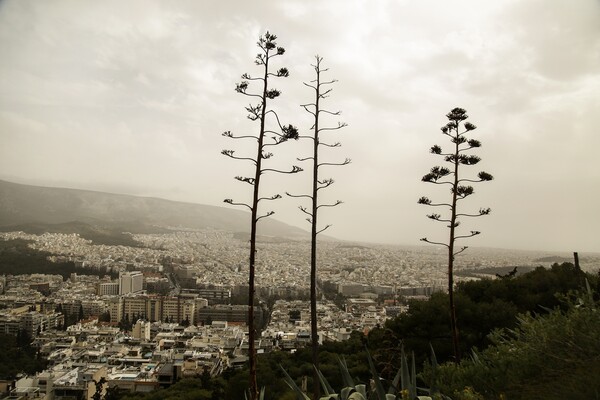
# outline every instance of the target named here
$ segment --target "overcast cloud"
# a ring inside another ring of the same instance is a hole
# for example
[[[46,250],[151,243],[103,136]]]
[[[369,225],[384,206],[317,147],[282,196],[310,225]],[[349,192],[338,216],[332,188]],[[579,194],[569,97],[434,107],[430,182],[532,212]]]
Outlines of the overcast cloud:
[[[273,83],[284,93],[273,105],[283,119],[306,131],[312,124],[298,104],[310,101],[311,92],[301,84],[313,78],[310,65],[315,54],[323,56],[331,77],[339,80],[327,104],[330,109],[341,110],[348,127],[332,135],[344,145],[326,155],[334,160],[350,157],[353,163],[330,171],[336,181],[326,198],[344,200],[344,205],[319,214],[322,222],[334,224],[327,234],[343,239],[415,245],[421,236],[444,240],[444,226],[424,217],[430,210],[416,203],[421,195],[443,200],[449,193],[419,180],[439,160],[427,151],[434,144],[447,145],[438,128],[446,123],[445,114],[456,105],[465,108],[478,128],[472,135],[484,143],[477,153],[483,160],[472,172],[482,169],[494,174],[494,182],[477,185],[468,206],[493,208],[490,216],[464,222],[465,228],[481,230],[483,234],[468,241],[471,246],[574,251],[600,251],[600,216],[597,210],[600,191],[600,170],[597,156],[600,146],[600,4],[599,0],[455,1],[294,1],[157,1],[5,0],[0,2],[0,178],[17,182],[107,191],[222,206],[224,197],[248,200],[248,189],[232,177],[250,173],[250,166],[221,156],[221,149],[232,148],[243,154],[244,144],[221,137],[222,131],[255,132],[256,127],[244,118],[247,99],[232,90],[243,72],[257,73],[253,62],[258,37],[268,29],[279,36],[278,43],[288,51],[277,62],[290,69],[291,77]],[[309,188],[309,174],[265,178],[264,195]],[[308,228],[294,198],[272,204],[278,220]],[[288,143],[275,149],[275,162],[288,165],[308,147],[306,143]]]

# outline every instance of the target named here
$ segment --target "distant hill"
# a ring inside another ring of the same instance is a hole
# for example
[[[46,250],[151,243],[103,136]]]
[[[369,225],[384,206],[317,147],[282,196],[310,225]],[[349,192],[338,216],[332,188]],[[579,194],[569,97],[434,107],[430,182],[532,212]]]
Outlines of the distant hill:
[[[104,243],[112,238],[120,242],[119,236],[124,232],[139,233],[157,233],[166,231],[166,228],[215,229],[231,232],[248,233],[250,214],[243,211],[221,207],[172,201],[161,199],[64,188],[43,187],[19,184],[0,180],[0,231],[8,231],[19,230],[31,233],[53,232],[78,233],[84,237]],[[308,239],[308,232],[272,219],[261,221],[261,235],[292,239]]]
[[[491,276],[493,277],[498,275],[505,276],[509,274],[514,271],[514,275],[517,276],[533,271],[536,268],[532,266],[496,266],[494,267],[487,267],[475,269],[464,269],[455,271],[455,275],[465,277],[471,277],[480,278],[484,276]]]
[[[556,263],[573,262],[573,258],[564,257],[556,256],[545,256],[547,257],[543,257],[535,259],[534,262],[552,263]]]

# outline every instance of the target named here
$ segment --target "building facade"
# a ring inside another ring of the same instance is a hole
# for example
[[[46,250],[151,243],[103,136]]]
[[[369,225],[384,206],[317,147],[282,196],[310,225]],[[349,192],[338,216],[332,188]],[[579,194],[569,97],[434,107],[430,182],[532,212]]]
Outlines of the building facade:
[[[143,290],[143,274],[139,271],[134,271],[130,272],[124,272],[120,274],[119,279],[119,293],[120,295],[139,292]]]

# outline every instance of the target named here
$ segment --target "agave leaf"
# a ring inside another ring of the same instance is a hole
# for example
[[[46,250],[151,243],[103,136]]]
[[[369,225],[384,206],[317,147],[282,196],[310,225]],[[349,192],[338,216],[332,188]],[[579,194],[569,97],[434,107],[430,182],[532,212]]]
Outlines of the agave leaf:
[[[418,392],[422,392],[426,394],[433,394],[432,390],[429,388],[421,387],[417,386],[416,388]]]
[[[374,364],[371,356],[370,353],[366,347],[367,357],[368,355],[368,360],[371,372],[375,385],[376,392],[379,399],[384,399],[386,394]]]
[[[395,394],[399,391],[399,387],[401,376],[401,367],[397,372],[388,390],[388,394]]]
[[[259,400],[264,400],[265,394],[265,390],[267,389],[263,386],[260,391],[259,396]]]
[[[435,394],[439,392],[439,388],[437,386],[437,371],[439,366],[437,360],[433,346],[429,343],[430,348],[431,352],[431,375],[430,390],[430,394]]]
[[[417,387],[416,382],[416,376],[415,357],[414,352],[412,352],[411,355],[411,382],[409,390],[409,398],[413,398],[417,396],[417,392],[416,387]]]
[[[365,396],[364,396],[358,392],[352,392],[347,398],[347,400],[367,400]]]
[[[345,387],[341,389],[340,394],[340,399],[343,400],[348,400],[349,396],[351,393],[352,387]]]
[[[342,377],[343,383],[346,387],[353,387],[355,386],[353,381],[350,375],[345,359],[338,356],[337,358],[338,362],[338,363]]]
[[[588,298],[589,305],[594,308],[595,308],[595,304],[593,296],[593,292],[590,287],[588,279],[586,277],[585,281]]]
[[[438,366],[438,364],[435,352],[433,347],[430,342],[429,344],[431,352],[431,358],[432,366],[435,368],[439,367]]]
[[[471,353],[471,356],[473,363],[478,365],[482,365],[482,363],[476,351],[473,349]]]
[[[550,308],[540,305],[537,306],[539,307],[545,311],[549,313],[553,312],[554,311]]]
[[[355,390],[362,395],[365,399],[367,398],[366,385],[364,384],[359,384],[355,386]]]
[[[310,398],[305,394],[302,391],[297,385],[284,368],[280,365],[279,365],[285,376],[284,375],[284,380],[289,387],[296,393],[296,396],[297,400],[310,400]]]
[[[396,400],[397,398],[395,394],[391,394],[389,393],[387,394],[386,395],[385,400]]]
[[[410,380],[410,376],[406,355],[403,346],[401,348],[401,390],[409,390]]]
[[[318,369],[313,365],[313,367],[315,370],[319,378],[321,385],[326,396],[330,395],[335,393],[335,391],[326,379],[320,370]]]

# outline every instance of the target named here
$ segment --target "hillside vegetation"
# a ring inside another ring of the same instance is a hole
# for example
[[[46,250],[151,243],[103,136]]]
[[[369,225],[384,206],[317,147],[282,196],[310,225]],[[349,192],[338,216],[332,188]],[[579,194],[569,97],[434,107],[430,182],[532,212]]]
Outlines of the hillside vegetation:
[[[68,279],[72,272],[82,275],[100,275],[107,274],[115,278],[118,274],[109,272],[106,270],[97,270],[86,268],[78,267],[72,262],[51,262],[46,258],[52,254],[46,252],[32,249],[28,245],[28,241],[20,239],[14,240],[0,241],[0,275],[9,274],[13,275],[34,274],[46,274],[61,275],[64,279]]]

